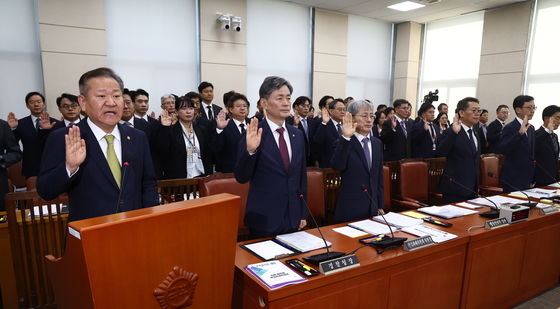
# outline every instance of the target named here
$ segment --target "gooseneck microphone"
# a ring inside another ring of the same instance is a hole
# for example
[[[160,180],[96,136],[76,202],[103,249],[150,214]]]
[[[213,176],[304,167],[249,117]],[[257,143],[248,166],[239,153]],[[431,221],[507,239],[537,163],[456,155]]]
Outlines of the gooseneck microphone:
[[[408,238],[402,237],[395,237],[392,229],[390,225],[385,218],[383,214],[379,212],[379,214],[388,227],[391,233],[391,237],[386,236],[381,240],[375,243],[375,246],[386,250],[400,247]],[[360,187],[362,191],[367,195],[369,199],[371,204],[373,205],[374,201],[367,187],[363,183]]]
[[[486,212],[480,213],[478,214],[483,217],[494,219],[499,217],[499,208],[495,202],[491,200],[486,197],[481,195],[475,191],[462,184],[461,183],[456,181],[451,177],[445,173],[443,173],[443,176],[447,177],[449,181],[456,184],[472,193],[477,197],[482,198],[488,201],[492,204],[493,204],[495,209],[492,209]]]
[[[325,245],[325,248],[327,252],[309,256],[304,258],[304,260],[317,265],[322,262],[330,260],[341,257],[346,254],[342,252],[330,251],[326,240],[323,234],[306,201],[303,193],[299,192],[298,191],[297,195],[302,201],[307,209],[309,215],[312,219]]]
[[[518,191],[527,197],[527,202],[522,203],[518,203],[518,205],[520,205],[528,207],[532,209],[533,208],[537,205],[537,203],[531,201],[529,195],[515,186],[512,185],[506,181],[502,179],[500,181]],[[490,177],[495,178],[493,173],[492,172],[488,172],[487,175]]]
[[[117,202],[115,213],[116,213],[120,212],[120,208],[122,193],[124,186],[124,181],[127,169],[128,169],[129,163],[128,161],[124,161],[122,165],[122,170],[121,185],[120,185],[118,197]]]

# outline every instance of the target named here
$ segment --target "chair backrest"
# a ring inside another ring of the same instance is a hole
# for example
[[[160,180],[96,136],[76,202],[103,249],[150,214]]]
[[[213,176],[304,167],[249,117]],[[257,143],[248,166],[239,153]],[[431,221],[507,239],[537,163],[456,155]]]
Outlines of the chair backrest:
[[[404,198],[411,198],[420,201],[428,201],[428,170],[427,163],[422,161],[407,161],[400,163],[400,195]]]
[[[384,208],[385,212],[387,212],[391,211],[392,206],[391,197],[392,199],[391,190],[391,178],[390,171],[389,167],[384,165],[383,168],[383,173],[384,193]]]
[[[325,175],[323,169],[314,167],[307,167],[307,203],[309,207],[312,214],[318,222],[319,226],[324,223],[325,217]]]
[[[160,180],[157,182],[159,197],[160,195],[160,203],[163,204],[185,200],[188,200],[199,197],[199,183],[201,178],[185,178],[181,179]]]
[[[65,244],[67,225],[67,214],[62,212],[62,208],[67,202],[67,196],[62,196],[52,201],[45,201],[39,197],[36,191],[10,193],[6,195],[6,203],[11,246],[17,285],[18,297],[23,300],[25,308],[45,308],[53,305],[55,301],[51,285],[46,271],[45,256],[50,255],[58,257],[62,256]]]
[[[327,223],[330,224],[334,223],[334,211],[336,206],[336,202],[339,188],[341,183],[341,175],[339,171],[334,170],[330,168],[324,169],[325,181],[325,214],[327,219]]]
[[[233,174],[234,173],[215,173],[201,179],[200,190],[201,197],[222,193],[228,193],[240,196],[241,200],[241,205],[238,220],[239,220],[238,231],[239,235],[243,235],[247,234],[248,230],[244,223],[244,219],[246,206],[249,187],[249,183],[243,183],[245,184],[238,183]]]
[[[443,174],[446,162],[446,157],[440,157],[438,158],[434,158],[426,159],[428,166],[428,189],[430,193],[440,193],[439,188],[440,179]]]
[[[8,173],[8,177],[11,181],[12,185],[16,188],[22,188],[26,187],[26,179],[22,174],[22,162],[20,161],[16,163],[7,168]]]
[[[481,158],[480,169],[480,181],[481,185],[495,187],[500,187],[499,178],[500,174],[499,163],[499,158],[495,156],[484,156]]]

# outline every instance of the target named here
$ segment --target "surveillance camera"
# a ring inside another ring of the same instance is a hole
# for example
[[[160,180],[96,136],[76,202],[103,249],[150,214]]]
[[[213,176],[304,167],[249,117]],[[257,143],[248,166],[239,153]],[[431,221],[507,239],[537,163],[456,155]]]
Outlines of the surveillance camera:
[[[215,13],[217,14],[217,21],[221,23],[221,29],[225,31],[230,29],[231,27],[230,23],[231,21],[231,15],[219,13]]]
[[[240,32],[241,30],[241,21],[242,23],[241,17],[233,16],[232,18],[231,16],[231,21],[232,27],[235,31]]]

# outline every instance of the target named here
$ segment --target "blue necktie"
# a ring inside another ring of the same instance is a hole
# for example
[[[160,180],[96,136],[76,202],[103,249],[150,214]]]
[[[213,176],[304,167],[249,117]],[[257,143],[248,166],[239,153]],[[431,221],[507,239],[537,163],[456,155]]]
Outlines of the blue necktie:
[[[368,170],[371,169],[371,164],[372,164],[371,160],[372,160],[368,145],[369,141],[369,139],[368,137],[364,137],[366,138],[362,139],[363,147],[364,154],[367,162],[368,168]]]

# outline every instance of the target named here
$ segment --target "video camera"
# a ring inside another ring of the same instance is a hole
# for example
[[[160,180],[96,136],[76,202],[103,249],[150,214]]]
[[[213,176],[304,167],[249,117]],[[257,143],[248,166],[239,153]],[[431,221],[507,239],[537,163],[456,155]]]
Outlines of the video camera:
[[[424,96],[423,103],[426,104],[431,104],[435,101],[438,101],[439,99],[439,95],[438,97],[439,90],[437,89],[433,92],[430,91],[427,95]]]

